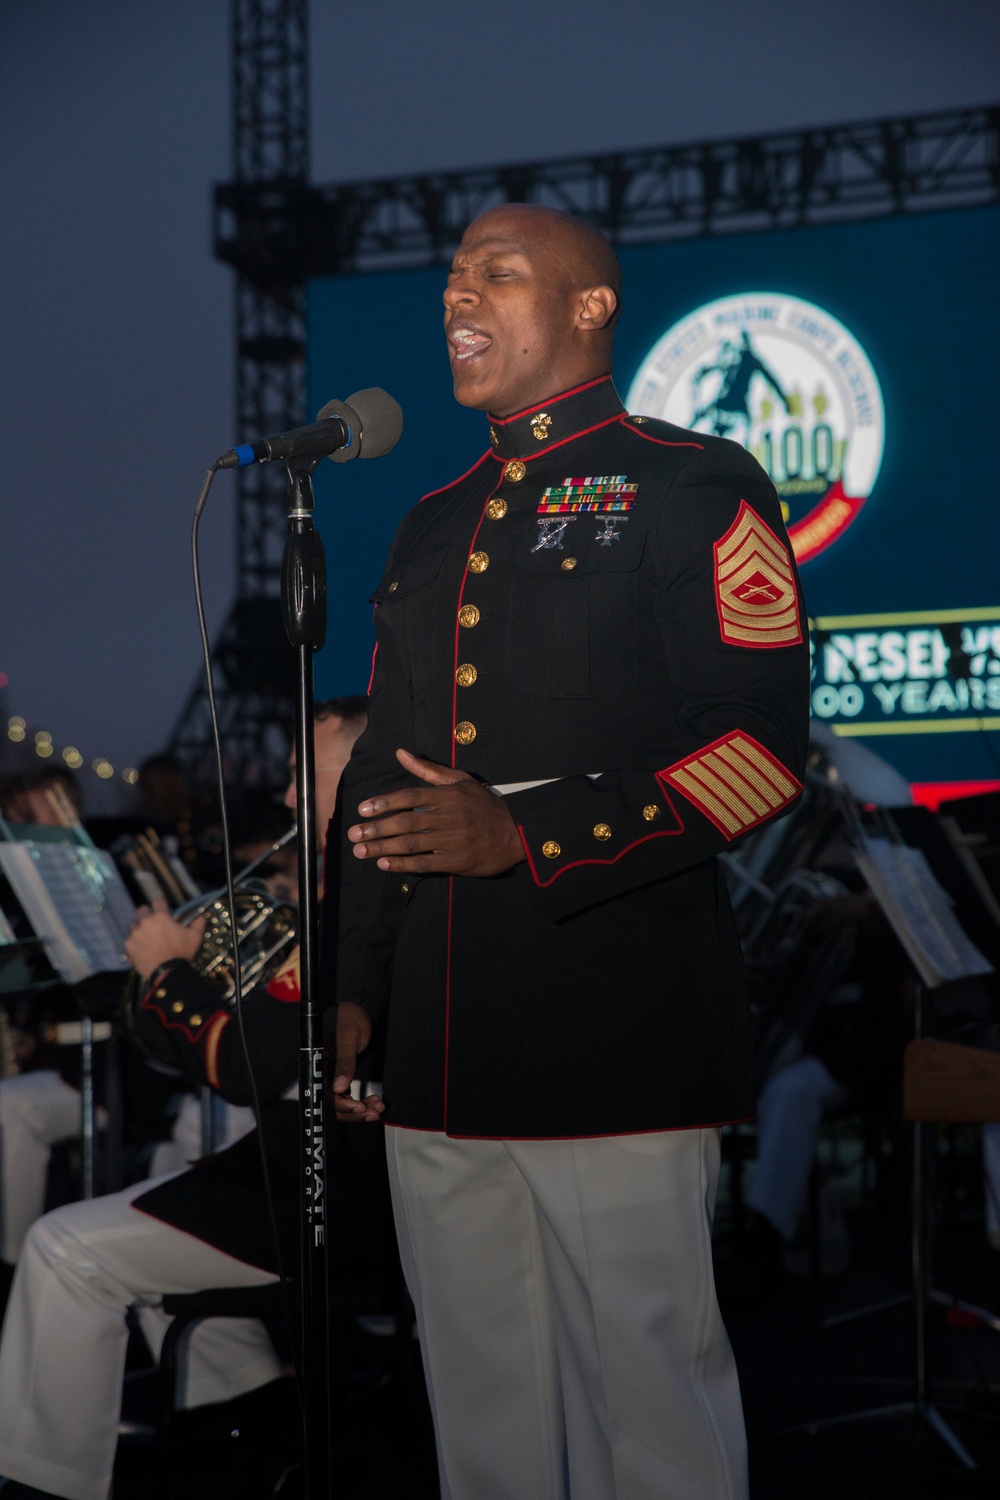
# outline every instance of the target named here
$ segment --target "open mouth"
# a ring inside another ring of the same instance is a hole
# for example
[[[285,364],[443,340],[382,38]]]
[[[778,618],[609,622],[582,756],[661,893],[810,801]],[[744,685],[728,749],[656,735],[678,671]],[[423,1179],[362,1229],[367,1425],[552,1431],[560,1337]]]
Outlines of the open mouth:
[[[491,345],[492,340],[484,331],[470,324],[460,324],[449,329],[447,336],[450,348],[452,364],[465,366],[482,356]]]

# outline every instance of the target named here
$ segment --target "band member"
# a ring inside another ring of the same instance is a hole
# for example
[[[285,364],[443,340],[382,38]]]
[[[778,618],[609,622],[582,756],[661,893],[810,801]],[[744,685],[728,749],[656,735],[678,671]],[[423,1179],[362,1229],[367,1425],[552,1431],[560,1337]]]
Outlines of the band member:
[[[38,1220],[29,1232],[16,1272],[0,1348],[0,1473],[36,1492],[76,1500],[105,1500],[111,1484],[127,1337],[126,1310],[133,1307],[155,1357],[169,1321],[159,1306],[163,1294],[274,1282],[279,1268],[268,1224],[256,1131],[185,1172],[56,1210]],[[193,1087],[207,1083],[235,1105],[251,1103],[250,1081],[234,1015],[220,1001],[218,989],[192,966],[202,937],[198,926],[182,927],[163,909],[142,914],[127,943],[129,958],[149,985],[136,1015],[136,1030],[147,1047],[182,1071]],[[297,957],[266,987],[245,996],[244,1021],[262,1111],[260,1125],[267,1154],[283,1262],[294,1268],[298,1251],[298,1107],[293,1098],[298,1066]],[[278,1378],[282,1368],[259,1320],[207,1319],[192,1332],[182,1397],[185,1407],[229,1400]],[[317,822],[324,828],[333,810],[340,773],[364,721],[364,699],[341,699],[316,706]],[[3,1494],[19,1495],[14,1483]]]
[[[446,333],[457,401],[488,413],[488,450],[467,474],[429,496],[403,519],[375,595],[377,648],[369,725],[344,776],[339,945],[337,953],[338,1051],[334,1092],[342,1119],[384,1119],[401,1254],[415,1303],[439,1446],[443,1494],[452,1500],[572,1494],[574,1500],[733,1500],[746,1494],[745,1444],[736,1369],[716,1301],[709,1236],[719,1167],[719,1125],[753,1113],[753,1075],[743,964],[716,855],[797,801],[806,750],[808,659],[801,599],[777,495],[762,469],[738,444],[625,413],[611,381],[612,331],[620,304],[620,268],[607,242],[581,222],[548,210],[514,205],[487,212],[467,229],[444,291]],[[379,1016],[388,1016],[383,1098],[350,1099],[356,1056]]]

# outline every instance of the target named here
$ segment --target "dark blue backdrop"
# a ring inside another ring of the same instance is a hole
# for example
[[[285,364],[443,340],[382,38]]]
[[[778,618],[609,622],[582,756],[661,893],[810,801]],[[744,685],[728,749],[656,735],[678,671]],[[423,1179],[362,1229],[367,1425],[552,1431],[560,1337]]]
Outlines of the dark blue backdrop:
[[[882,468],[870,500],[843,538],[803,568],[811,616],[981,608],[1000,604],[997,464],[994,459],[1000,343],[1000,208],[986,208],[624,249],[625,302],[617,345],[616,382],[624,395],[642,358],[667,327],[706,301],[745,290],[768,290],[805,297],[837,316],[862,343],[879,377],[885,402],[886,442]],[[318,521],[328,550],[331,603],[329,643],[317,662],[318,693],[360,691],[366,686],[372,639],[370,597],[396,523],[421,494],[461,474],[486,447],[486,420],[455,405],[441,329],[442,268],[426,270],[318,280],[310,288],[310,398],[312,407],[368,384],[382,384],[400,400],[406,414],[405,434],[393,455],[369,465],[323,466],[316,479]],[[914,780],[998,775],[1000,735],[977,732],[885,737],[868,742]]]

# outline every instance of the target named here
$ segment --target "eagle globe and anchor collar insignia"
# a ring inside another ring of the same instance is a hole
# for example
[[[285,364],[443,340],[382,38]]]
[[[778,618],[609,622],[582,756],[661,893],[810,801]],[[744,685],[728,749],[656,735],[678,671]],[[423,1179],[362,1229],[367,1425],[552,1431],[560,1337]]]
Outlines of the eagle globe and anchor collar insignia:
[[[624,415],[625,409],[608,374],[561,393],[558,393],[531,407],[503,418],[488,413],[491,450],[494,457],[504,465],[511,460],[529,460],[542,455],[555,446],[618,420]]]

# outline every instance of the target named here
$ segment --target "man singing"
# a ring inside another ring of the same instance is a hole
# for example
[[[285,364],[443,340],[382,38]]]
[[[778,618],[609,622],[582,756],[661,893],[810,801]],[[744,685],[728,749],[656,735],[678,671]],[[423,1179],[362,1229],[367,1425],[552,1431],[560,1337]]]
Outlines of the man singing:
[[[447,280],[444,324],[458,402],[488,413],[488,451],[467,474],[428,496],[402,520],[376,598],[377,650],[369,724],[345,773],[337,984],[339,1007],[335,1094],[341,1119],[385,1119],[400,1250],[417,1313],[445,1497],[458,1500],[737,1500],[747,1494],[745,1443],[736,1370],[715,1297],[710,1236],[719,1165],[719,1127],[753,1112],[752,1064],[744,973],[717,854],[797,801],[806,747],[808,655],[797,579],[774,487],[739,445],[624,412],[611,380],[613,327],[620,307],[620,267],[603,237],[569,215],[514,205],[487,212],[468,228]],[[387,1028],[383,1099],[350,1100],[356,1059],[383,1015]]]

